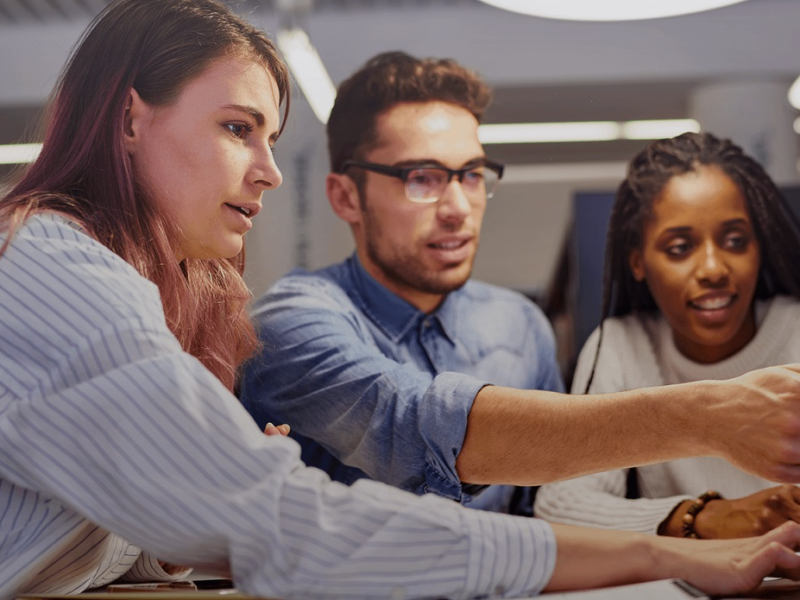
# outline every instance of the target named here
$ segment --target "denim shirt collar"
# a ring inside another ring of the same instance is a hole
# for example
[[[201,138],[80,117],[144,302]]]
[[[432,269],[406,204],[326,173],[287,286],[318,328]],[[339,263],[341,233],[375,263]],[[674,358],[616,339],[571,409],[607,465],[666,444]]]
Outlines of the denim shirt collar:
[[[449,293],[438,308],[429,315],[421,311],[386,288],[376,280],[365,270],[355,252],[348,260],[348,272],[351,283],[350,295],[364,313],[389,337],[396,342],[402,339],[424,319],[432,318],[438,321],[444,334],[452,343],[455,338],[457,317],[457,292]]]

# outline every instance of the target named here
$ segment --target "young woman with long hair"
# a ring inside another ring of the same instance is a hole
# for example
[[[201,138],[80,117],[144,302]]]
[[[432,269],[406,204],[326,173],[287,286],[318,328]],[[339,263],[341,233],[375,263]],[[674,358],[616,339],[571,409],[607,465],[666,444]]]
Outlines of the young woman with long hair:
[[[755,369],[800,361],[800,269],[800,229],[797,218],[763,167],[730,141],[708,134],[687,133],[672,139],[653,142],[631,161],[626,179],[620,184],[612,211],[607,238],[601,325],[590,337],[580,355],[572,393],[601,393],[690,381],[731,378]],[[536,500],[536,514],[552,521],[680,536],[724,538],[758,535],[788,521],[800,521],[800,487],[780,485],[741,471],[723,459],[707,457],[686,459],[625,470],[597,474],[544,486]],[[643,499],[628,499],[627,481],[636,486]]]
[[[172,565],[189,565],[232,577],[239,591],[258,596],[366,598],[516,595],[680,576],[713,593],[749,590],[776,568],[800,579],[800,526],[787,526],[760,538],[696,545],[683,540],[651,540],[645,536],[553,527],[541,521],[470,510],[431,494],[421,498],[368,480],[346,488],[300,462],[298,445],[284,436],[264,436],[231,392],[239,364],[253,347],[252,331],[244,310],[249,296],[241,278],[243,237],[261,206],[261,194],[282,182],[271,151],[281,131],[280,105],[287,101],[287,71],[268,38],[212,0],[116,0],[96,19],[75,52],[57,88],[42,154],[14,189],[0,201],[0,440],[0,600],[26,593],[68,594],[100,586],[122,577],[158,579],[174,577]]]

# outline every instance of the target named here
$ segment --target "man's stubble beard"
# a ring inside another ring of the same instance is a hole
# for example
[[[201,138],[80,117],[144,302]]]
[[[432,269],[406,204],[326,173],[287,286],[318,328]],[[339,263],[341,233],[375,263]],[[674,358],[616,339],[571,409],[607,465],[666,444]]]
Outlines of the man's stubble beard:
[[[378,241],[382,236],[383,232],[377,221],[367,208],[364,225],[367,257],[384,275],[387,279],[403,287],[429,294],[447,294],[464,286],[472,274],[475,254],[471,257],[466,275],[454,281],[447,277],[447,270],[434,273],[428,273],[423,261],[411,253],[395,254],[387,257],[382,253]],[[455,268],[463,267],[462,263]]]

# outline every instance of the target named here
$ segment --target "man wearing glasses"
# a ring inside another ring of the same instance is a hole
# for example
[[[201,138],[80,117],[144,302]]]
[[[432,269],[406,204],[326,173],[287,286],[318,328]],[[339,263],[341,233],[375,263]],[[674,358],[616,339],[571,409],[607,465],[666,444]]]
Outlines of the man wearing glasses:
[[[519,294],[470,279],[484,212],[503,174],[503,166],[487,158],[478,140],[478,123],[491,98],[489,88],[473,73],[451,61],[419,60],[398,52],[376,56],[341,86],[327,126],[332,168],[327,180],[327,195],[335,213],[351,226],[357,251],[343,263],[312,273],[298,269],[277,283],[255,307],[264,347],[262,356],[247,370],[242,387],[243,402],[263,427],[267,421],[289,423],[302,446],[305,463],[325,469],[336,480],[349,483],[366,476],[418,493],[433,492],[471,506],[497,511],[530,512],[530,499],[524,489],[462,485],[456,467],[474,397],[487,382],[519,388],[563,391],[550,326],[538,307]]]

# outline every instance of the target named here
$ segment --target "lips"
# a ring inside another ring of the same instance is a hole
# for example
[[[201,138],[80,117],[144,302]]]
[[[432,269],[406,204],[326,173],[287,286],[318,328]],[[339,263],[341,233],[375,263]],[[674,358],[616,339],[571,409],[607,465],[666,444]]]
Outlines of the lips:
[[[728,293],[723,294],[711,294],[700,297],[690,301],[689,304],[690,307],[698,310],[709,311],[722,310],[728,308],[735,302],[738,297],[736,294]]]
[[[474,251],[473,236],[468,235],[458,235],[439,238],[428,243],[427,246],[433,257],[442,264],[449,265],[453,265],[460,264],[472,257]]]
[[[446,250],[454,250],[463,246],[470,240],[467,239],[461,239],[457,240],[450,240],[430,243],[429,246],[435,249]]]
[[[226,206],[239,213],[246,217],[251,219],[256,216],[261,209],[260,203],[241,203],[235,204],[229,203],[225,203]]]
[[[226,205],[243,214],[248,217],[250,216],[250,210],[244,207],[237,206],[226,203]]]

